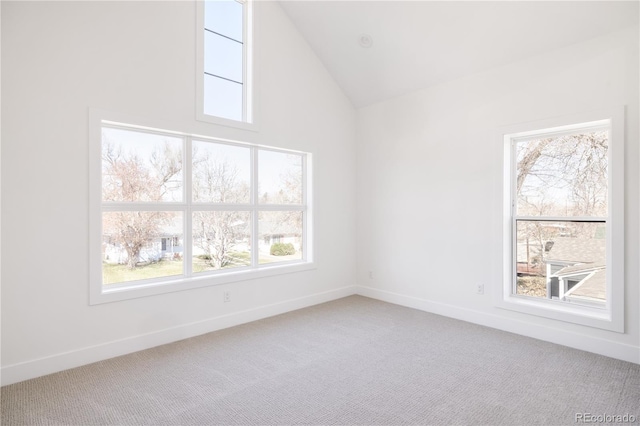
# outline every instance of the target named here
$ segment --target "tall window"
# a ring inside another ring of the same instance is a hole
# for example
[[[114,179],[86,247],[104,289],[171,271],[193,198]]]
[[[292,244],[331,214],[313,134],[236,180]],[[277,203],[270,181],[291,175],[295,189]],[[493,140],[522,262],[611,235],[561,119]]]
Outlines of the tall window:
[[[506,231],[509,257],[505,293],[506,299],[524,306],[544,308],[552,312],[606,320],[604,328],[614,328],[611,324],[614,298],[618,302],[621,297],[622,234],[619,221],[623,206],[620,189],[614,190],[614,186],[622,185],[622,181],[612,176],[622,168],[621,156],[612,156],[612,146],[616,146],[616,152],[622,149],[622,142],[613,138],[612,118],[505,135],[506,156],[509,170],[505,202],[510,215]]]
[[[96,129],[92,177],[96,190],[99,184],[100,198],[94,197],[96,210],[92,222],[92,279],[94,302],[114,300],[108,295],[117,293],[121,299],[128,290],[131,295],[146,294],[154,287],[173,290],[260,276],[265,271],[273,273],[311,263],[309,192],[310,154],[182,134],[155,129],[136,127],[99,119]]]
[[[206,121],[221,122],[253,123],[252,104],[252,58],[251,3],[246,0],[215,0],[198,3],[198,104],[198,118]]]

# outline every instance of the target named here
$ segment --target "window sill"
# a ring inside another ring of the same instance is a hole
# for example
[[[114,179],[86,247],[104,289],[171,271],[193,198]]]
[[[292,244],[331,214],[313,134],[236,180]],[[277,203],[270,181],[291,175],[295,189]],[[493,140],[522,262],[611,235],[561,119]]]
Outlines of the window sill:
[[[586,306],[551,300],[540,300],[529,297],[517,296],[510,295],[505,297],[497,303],[498,307],[504,309],[570,323],[592,327],[621,333],[624,332],[624,324],[621,318],[615,319],[607,308],[602,308]]]
[[[113,287],[92,288],[90,296],[90,304],[94,305],[162,294],[231,283],[306,271],[317,269],[314,262],[296,262],[277,265],[263,266],[257,269],[199,275],[191,277],[182,277],[159,282],[155,281],[150,283],[140,282],[133,284],[114,285]]]
[[[255,132],[259,131],[258,125],[255,121],[253,122],[240,121],[209,115],[202,113],[196,113],[196,120],[203,122],[229,127]]]

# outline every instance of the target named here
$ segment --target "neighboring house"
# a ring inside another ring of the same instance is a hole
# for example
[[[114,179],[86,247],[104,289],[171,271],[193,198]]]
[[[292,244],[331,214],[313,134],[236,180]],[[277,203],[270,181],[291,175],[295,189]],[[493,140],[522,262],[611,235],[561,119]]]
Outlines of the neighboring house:
[[[301,227],[291,221],[261,221],[260,226],[261,239],[260,246],[261,250],[268,252],[271,245],[275,243],[292,243],[297,251],[301,250],[300,244],[301,238]]]
[[[560,237],[555,239],[549,249],[546,258],[547,298],[601,305],[606,302],[606,240],[602,238],[576,238]]]
[[[174,259],[177,257],[182,257],[183,249],[183,243],[181,237],[176,235],[166,234],[160,237],[160,256],[163,258]]]
[[[174,234],[162,234],[147,244],[141,251],[139,255],[139,262],[156,262],[162,259],[174,259],[182,256],[183,252],[182,238]],[[103,235],[103,260],[108,263],[115,264],[123,264],[127,262],[128,255],[126,251],[121,245],[111,242],[108,235]]]
[[[297,252],[301,252],[301,226],[296,224],[294,220],[265,221],[260,221],[260,231],[261,235],[260,248],[261,252],[268,254],[272,243],[292,243]],[[175,259],[183,256],[183,249],[182,230],[175,226],[168,229],[174,232],[162,234],[151,241],[141,250],[138,261],[142,263],[156,262],[162,259]],[[126,250],[119,244],[113,242],[109,235],[105,234],[103,238],[103,261],[112,264],[126,264],[128,257]],[[242,251],[250,249],[248,245],[249,237],[243,230],[239,229],[233,247]],[[201,247],[195,245],[192,249],[194,256],[205,254]],[[246,227],[245,222],[238,222],[237,226]]]

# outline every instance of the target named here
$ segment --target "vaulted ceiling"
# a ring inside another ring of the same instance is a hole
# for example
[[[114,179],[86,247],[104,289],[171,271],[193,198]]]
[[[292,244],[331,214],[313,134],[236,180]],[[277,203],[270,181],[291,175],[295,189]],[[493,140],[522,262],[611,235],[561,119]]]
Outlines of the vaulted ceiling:
[[[438,1],[318,1],[280,1],[283,8],[331,73],[355,107],[361,107],[409,92],[530,57],[552,49],[559,48],[636,24],[639,20],[638,1]]]

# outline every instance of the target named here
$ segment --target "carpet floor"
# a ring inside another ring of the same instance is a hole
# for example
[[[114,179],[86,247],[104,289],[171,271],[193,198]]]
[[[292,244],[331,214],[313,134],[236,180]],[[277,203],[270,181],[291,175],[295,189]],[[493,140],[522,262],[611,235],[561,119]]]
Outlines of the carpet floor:
[[[640,365],[618,360],[358,296],[350,297],[116,358],[3,387],[1,391],[1,425],[297,425],[489,425],[576,424],[577,415],[632,416],[640,423]]]

